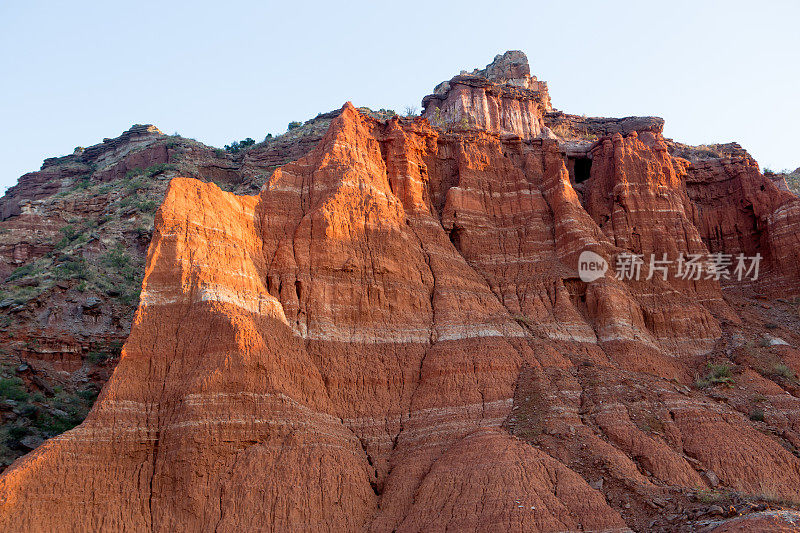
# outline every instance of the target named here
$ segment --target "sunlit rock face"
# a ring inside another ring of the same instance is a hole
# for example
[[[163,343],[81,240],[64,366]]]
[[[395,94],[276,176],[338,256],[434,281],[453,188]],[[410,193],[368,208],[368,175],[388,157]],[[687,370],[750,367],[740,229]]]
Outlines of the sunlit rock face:
[[[552,108],[546,82],[538,81],[530,72],[527,57],[521,51],[510,51],[496,57],[484,70],[475,70],[470,73],[465,72],[437,86],[432,94],[423,99],[423,116],[437,126],[448,126],[478,127],[486,131],[518,136],[524,139],[535,138],[541,134],[543,125],[543,115]]]
[[[753,169],[731,170],[676,156],[651,119],[587,139],[537,138],[549,100],[518,55],[512,51],[473,76],[487,85],[453,82],[437,101],[478,120],[467,127],[433,127],[425,118],[372,119],[347,103],[311,153],[276,170],[258,194],[239,196],[194,179],[174,178],[157,214],[139,308],[119,363],[86,421],[19,460],[0,477],[0,529],[10,531],[67,530],[193,531],[296,530],[369,531],[477,530],[486,531],[626,531],[688,523],[691,517],[663,510],[693,505],[689,493],[718,486],[790,500],[800,499],[800,462],[790,447],[800,445],[797,386],[762,369],[767,354],[800,373],[798,318],[787,302],[770,309],[748,303],[779,283],[783,295],[798,293],[798,275],[788,266],[800,247],[791,231],[799,201]],[[620,254],[764,253],[763,276],[756,282],[666,279],[656,276],[625,280],[610,274],[586,283],[578,274],[578,257],[589,249],[613,266]],[[732,238],[744,215],[724,211],[720,182],[727,182],[765,221]],[[735,378],[696,386],[707,375],[707,361],[735,363]],[[783,341],[762,354],[744,340],[767,332]],[[465,104],[483,99],[498,115],[473,113]],[[492,95],[498,81],[531,99]],[[503,123],[506,111],[525,108],[528,118]],[[749,417],[756,394],[762,417]],[[767,310],[780,324],[767,328]]]

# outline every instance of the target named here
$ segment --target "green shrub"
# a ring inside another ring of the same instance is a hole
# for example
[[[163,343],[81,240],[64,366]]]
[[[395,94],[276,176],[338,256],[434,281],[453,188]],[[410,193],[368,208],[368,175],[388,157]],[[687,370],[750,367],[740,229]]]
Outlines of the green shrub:
[[[138,202],[137,201],[136,206],[138,210],[144,213],[148,213],[153,212],[157,209],[158,205],[157,201],[151,200],[142,200]]]
[[[88,269],[86,264],[83,259],[72,259],[70,258],[55,265],[52,270],[54,277],[59,280],[82,279],[86,279],[88,275]]]
[[[7,277],[6,281],[10,282],[26,277],[37,274],[38,270],[34,263],[29,263],[29,264],[21,266],[17,268]]]
[[[23,438],[29,433],[29,429],[26,427],[18,424],[14,424],[8,428],[7,432],[7,436],[6,443],[9,445],[16,445],[17,442]]]
[[[107,350],[115,356],[121,356],[121,351],[125,343],[121,341],[114,341],[107,343]]]
[[[19,414],[24,417],[28,418],[35,419],[38,413],[39,409],[35,406],[29,403],[23,403],[19,408]]]
[[[34,425],[48,436],[53,436],[73,428],[84,420],[97,396],[97,391],[91,386],[75,393],[67,393],[60,388],[55,392],[55,396],[48,401],[49,408],[58,410],[45,411],[44,409],[37,408]]]
[[[59,229],[63,236],[54,246],[55,250],[59,251],[64,249],[74,242],[82,242],[87,239],[85,233],[79,230],[73,224],[69,224]]]
[[[151,166],[146,169],[145,173],[148,177],[152,177],[158,174],[168,171],[174,171],[178,169],[177,165],[165,163],[160,163]]]
[[[783,363],[778,363],[773,367],[773,371],[776,375],[790,380],[794,380],[796,376],[794,371],[790,367]]]
[[[125,268],[130,263],[130,257],[122,246],[119,246],[106,252],[101,258],[101,263],[106,266],[117,270]]]
[[[17,401],[24,401],[28,399],[29,395],[24,386],[24,382],[17,376],[9,378],[4,378],[0,379],[0,397]]]
[[[717,380],[724,381],[732,376],[732,371],[730,365],[726,364],[727,363],[713,364],[709,363],[707,367],[711,373],[709,375],[712,379]]]
[[[38,428],[50,436],[54,436],[65,432],[77,426],[82,420],[70,415],[65,417],[51,414],[47,414],[38,418],[35,424]]]
[[[730,384],[734,383],[731,366],[726,363],[715,364],[710,362],[707,365],[708,372],[703,379],[699,379],[694,383],[699,388],[705,388],[712,385],[721,384]]]
[[[152,233],[152,231],[148,228],[140,226],[137,226],[133,231],[139,239],[140,238],[147,238],[151,237]]]
[[[91,175],[84,175],[77,179],[72,189],[73,191],[84,190],[90,186],[91,182]]]
[[[133,193],[137,191],[142,188],[143,184],[143,179],[140,177],[131,177],[128,182],[125,183],[125,189],[128,194]]]
[[[124,209],[130,206],[135,202],[135,198],[132,196],[126,196],[119,200],[119,207],[120,209]]]
[[[293,130],[302,126],[302,123],[298,121],[293,121],[288,124],[288,129],[289,131]]]
[[[699,490],[697,493],[697,500],[705,504],[718,503],[732,499],[732,493],[725,489],[712,489],[710,490]]]
[[[169,170],[177,170],[177,166],[173,164],[163,163],[158,163],[145,168],[138,168],[130,170],[126,173],[126,177],[129,179],[135,178],[139,176],[151,177]]]
[[[87,354],[87,359],[91,362],[95,364],[99,364],[104,362],[109,359],[110,355],[106,353],[99,351],[90,351],[88,355]]]
[[[512,318],[516,321],[522,326],[531,325],[533,321],[528,317],[520,314],[521,315],[513,315]]]
[[[96,399],[99,393],[96,389],[91,388],[87,388],[82,390],[77,393],[80,398],[86,402],[93,403]]]
[[[71,241],[75,239],[78,235],[78,232],[73,225],[69,224],[65,226],[60,230],[64,236]]]
[[[128,306],[133,306],[138,305],[139,300],[141,291],[137,290],[127,292],[119,297],[120,301],[124,304]]]
[[[235,141],[230,144],[224,147],[225,151],[232,153],[237,153],[241,151],[245,151],[255,144],[255,140],[249,137],[241,141]]]

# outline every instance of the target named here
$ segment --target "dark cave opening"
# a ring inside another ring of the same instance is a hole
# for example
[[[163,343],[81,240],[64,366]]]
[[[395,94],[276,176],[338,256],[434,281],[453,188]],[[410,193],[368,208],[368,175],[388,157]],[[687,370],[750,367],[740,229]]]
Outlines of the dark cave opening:
[[[584,182],[590,178],[592,161],[589,157],[580,157],[575,159],[574,166],[574,180],[576,184]]]
[[[461,251],[461,237],[459,228],[453,227],[450,231],[448,235],[451,242],[457,250]]]

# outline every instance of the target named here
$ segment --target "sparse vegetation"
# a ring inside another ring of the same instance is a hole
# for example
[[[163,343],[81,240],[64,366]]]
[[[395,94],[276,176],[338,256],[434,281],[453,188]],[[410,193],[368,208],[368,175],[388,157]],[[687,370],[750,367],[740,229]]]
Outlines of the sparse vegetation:
[[[15,376],[13,377],[0,379],[0,397],[16,401],[24,401],[28,399],[28,394],[24,387],[24,383],[21,378]]]
[[[58,386],[46,394],[37,390],[29,390],[22,378],[16,375],[16,367],[5,362],[0,369],[1,374],[8,377],[0,379],[0,399],[17,402],[13,409],[17,419],[0,428],[0,464],[7,465],[29,449],[20,443],[26,437],[31,435],[44,439],[51,437],[73,428],[84,420],[96,399],[98,391],[94,386],[88,386],[78,390],[66,391]]]
[[[519,314],[520,315],[513,315],[512,318],[518,323],[523,326],[526,326],[532,324],[531,320],[527,316]]]
[[[83,235],[71,224],[69,224],[60,229],[63,236],[62,239],[55,244],[55,250],[62,250],[66,248],[76,240]]]
[[[644,418],[641,424],[640,428],[644,431],[648,433],[663,433],[665,428],[663,420],[656,415],[649,412]]]
[[[255,144],[255,140],[249,137],[245,139],[240,141],[233,141],[230,145],[226,145],[224,148],[225,151],[229,153],[238,153],[242,151],[245,151]]]
[[[787,185],[791,191],[800,196],[800,172],[793,173],[787,174],[785,178]]]
[[[28,263],[28,264],[21,266],[17,268],[6,278],[6,282],[12,282],[20,279],[38,274],[39,272],[35,263]]]
[[[705,504],[713,504],[728,501],[733,497],[733,493],[731,491],[724,489],[712,489],[710,490],[699,490],[696,495],[698,501]]]
[[[26,436],[29,432],[28,428],[18,423],[15,423],[7,428],[6,435],[4,439],[4,444],[14,446],[20,440]]]
[[[302,123],[298,121],[293,121],[289,123],[287,128],[289,132],[290,131],[293,130],[302,126]]]
[[[110,356],[106,353],[101,351],[90,351],[87,356],[87,359],[91,362],[95,364],[99,364],[103,363],[108,360]]]
[[[562,138],[575,138],[583,140],[597,140],[597,135],[588,132],[588,129],[584,126],[582,127],[578,126],[574,128],[566,124],[562,123],[554,126],[551,130],[553,133]]]
[[[173,164],[163,163],[158,163],[145,168],[139,168],[131,170],[126,173],[126,178],[131,179],[139,177],[143,177],[150,178],[161,173],[172,170],[177,170],[177,166]]]
[[[102,364],[109,360],[120,357],[122,343],[114,342],[109,343],[94,347],[91,351],[89,351],[86,357],[89,361],[95,364]]]
[[[141,199],[134,203],[137,210],[144,213],[151,213],[155,211],[158,207],[158,203],[154,200],[146,199]]]
[[[695,384],[697,388],[706,388],[713,385],[722,384],[730,385],[735,382],[732,376],[732,369],[730,365],[726,363],[720,363],[716,364],[709,362],[707,365],[708,372],[704,378],[696,380]]]
[[[433,116],[430,121],[433,126],[442,128],[446,126],[445,119],[440,107],[436,107]]]
[[[773,373],[777,376],[782,377],[789,380],[795,380],[796,378],[795,372],[788,366],[785,363],[781,362],[776,364],[773,368]]]
[[[86,279],[88,272],[86,265],[82,258],[77,259],[68,259],[55,265],[53,269],[53,274],[55,278],[59,280],[80,279]]]
[[[72,191],[86,190],[90,187],[91,183],[91,175],[85,175],[76,179],[76,180],[72,188]]]

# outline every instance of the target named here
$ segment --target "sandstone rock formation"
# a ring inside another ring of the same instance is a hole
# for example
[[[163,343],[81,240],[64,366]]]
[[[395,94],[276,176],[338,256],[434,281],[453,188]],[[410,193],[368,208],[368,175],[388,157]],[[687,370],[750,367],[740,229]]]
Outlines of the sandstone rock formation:
[[[454,125],[475,126],[487,131],[513,135],[528,139],[537,137],[542,131],[544,113],[551,110],[550,99],[546,83],[538,81],[535,76],[531,76],[526,56],[521,51],[510,51],[496,57],[485,69],[461,74],[437,86],[432,94],[423,98],[423,116],[438,126]]]
[[[147,249],[153,229],[154,215],[172,177],[179,175],[215,182],[226,189],[247,192],[259,189],[273,169],[310,151],[322,137],[338,111],[319,116],[283,135],[269,139],[239,154],[231,154],[176,135],[166,136],[152,126],[137,125],[116,138],[88,148],[77,148],[71,155],[46,160],[40,171],[26,174],[0,201],[0,342],[0,470],[28,451],[22,439],[54,436],[80,423],[119,359],[120,348],[128,335],[139,297]]]
[[[17,461],[0,478],[0,527],[4,530],[155,530],[582,531],[738,531],[745,527],[789,527],[797,514],[779,509],[800,503],[800,350],[800,276],[797,272],[799,199],[764,177],[746,153],[685,147],[663,137],[657,119],[591,120],[559,115],[564,126],[553,137],[540,135],[549,115],[549,98],[529,99],[534,82],[517,53],[508,53],[481,72],[455,77],[438,102],[451,102],[454,116],[479,117],[469,123],[433,126],[424,118],[375,119],[346,103],[310,153],[279,167],[255,195],[236,195],[194,178],[173,178],[155,220],[139,306],[119,362],[86,421]],[[759,280],[603,277],[587,283],[578,274],[578,256],[589,249],[613,264],[621,254],[762,254]],[[462,103],[496,96],[497,117],[525,101],[527,117],[505,124]]]

